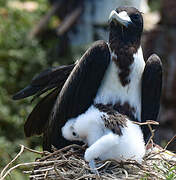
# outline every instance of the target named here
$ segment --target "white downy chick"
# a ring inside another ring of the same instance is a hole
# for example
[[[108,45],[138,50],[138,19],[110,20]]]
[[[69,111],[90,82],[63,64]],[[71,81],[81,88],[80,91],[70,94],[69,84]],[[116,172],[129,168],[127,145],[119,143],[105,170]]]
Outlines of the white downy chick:
[[[113,110],[107,106],[103,106],[103,111],[99,109],[92,105],[85,113],[76,118],[68,120],[68,121],[62,129],[62,133],[65,138],[69,140],[77,140],[82,141],[88,144],[89,148],[87,148],[86,152],[84,157],[86,161],[90,162],[96,158],[100,158],[102,160],[110,159],[114,159],[120,161],[129,160],[127,159],[135,160],[140,163],[142,162],[142,159],[145,154],[145,144],[143,139],[143,135],[140,127],[132,122],[125,116],[121,115]]]

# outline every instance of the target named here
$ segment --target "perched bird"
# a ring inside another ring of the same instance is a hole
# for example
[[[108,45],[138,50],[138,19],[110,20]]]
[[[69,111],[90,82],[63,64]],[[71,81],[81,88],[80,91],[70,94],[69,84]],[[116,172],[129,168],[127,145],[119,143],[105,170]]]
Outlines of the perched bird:
[[[85,157],[84,155],[85,160],[92,164],[95,158],[99,158],[102,160],[111,159],[115,159],[119,161],[123,160],[129,160],[127,159],[135,160],[140,163],[142,162],[142,159],[145,154],[145,145],[143,137],[143,134],[139,125],[133,123],[127,116],[119,114],[113,107],[101,104],[96,104],[98,105],[93,105],[83,114],[66,122],[66,123],[62,129],[62,133],[65,139],[72,140],[82,141],[88,145],[88,149],[85,152]]]
[[[145,64],[141,47],[141,37],[143,30],[143,19],[141,14],[136,8],[130,7],[122,7],[112,11],[109,17],[109,42],[101,41],[95,42],[85,53],[82,57],[70,70],[61,80],[58,80],[56,84],[53,83],[56,89],[47,96],[37,105],[29,116],[25,124],[25,132],[27,136],[44,133],[44,142],[43,149],[51,151],[51,145],[54,145],[57,149],[72,143],[63,139],[61,129],[68,120],[75,118],[86,112],[91,105],[97,104],[101,104],[105,105],[110,104],[121,114],[125,115],[132,121],[144,122],[149,119],[156,120],[158,114],[160,103],[160,99],[162,80],[162,67],[161,62],[158,56],[152,55]],[[47,76],[47,71],[39,77],[40,81],[30,85],[15,96],[15,99],[20,99],[21,95],[25,96],[29,92],[41,91],[51,87],[50,81],[53,79],[51,71],[48,71],[48,76]],[[143,126],[142,128],[146,142],[150,133],[148,127]],[[58,68],[58,75],[61,71]],[[48,79],[45,81],[46,76]]]

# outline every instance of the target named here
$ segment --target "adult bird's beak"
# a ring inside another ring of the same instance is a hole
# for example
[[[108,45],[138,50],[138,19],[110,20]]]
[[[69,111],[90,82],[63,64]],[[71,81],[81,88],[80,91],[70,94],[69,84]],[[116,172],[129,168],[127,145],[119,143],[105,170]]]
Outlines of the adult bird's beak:
[[[109,22],[114,21],[115,24],[119,24],[123,26],[128,27],[128,24],[132,23],[131,19],[128,15],[126,11],[121,11],[123,12],[118,13],[114,10],[112,11],[111,12],[109,18]]]

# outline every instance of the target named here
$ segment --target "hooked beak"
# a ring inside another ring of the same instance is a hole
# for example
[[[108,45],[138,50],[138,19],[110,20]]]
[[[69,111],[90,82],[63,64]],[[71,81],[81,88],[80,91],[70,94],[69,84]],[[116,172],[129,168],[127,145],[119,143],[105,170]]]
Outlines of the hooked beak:
[[[127,28],[128,26],[128,24],[132,23],[132,22],[126,11],[121,11],[123,12],[118,13],[114,10],[112,11],[111,12],[109,18],[109,22],[115,21],[114,22],[115,24],[119,24]]]

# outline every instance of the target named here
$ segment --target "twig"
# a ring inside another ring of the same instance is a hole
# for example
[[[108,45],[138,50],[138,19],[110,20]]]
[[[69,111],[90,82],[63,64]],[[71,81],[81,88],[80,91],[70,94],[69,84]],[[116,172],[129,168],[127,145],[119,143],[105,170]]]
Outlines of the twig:
[[[62,151],[66,151],[71,148],[75,148],[84,149],[83,147],[75,144],[71,145],[70,145],[56,151],[52,153],[51,153],[48,155],[40,159],[40,161],[41,161],[45,160],[54,155],[61,153]]]
[[[160,164],[167,163],[169,168],[175,166],[176,160],[172,159],[172,153],[167,160],[165,153],[166,150],[159,148],[156,144],[156,151],[151,151],[147,156],[142,164],[137,163],[136,161],[128,160],[124,162],[121,162],[114,160],[99,161],[96,163],[102,165],[97,168],[100,173],[100,178],[90,172],[90,169],[88,165],[85,161],[80,150],[84,150],[84,148],[80,146],[76,145],[71,145],[56,151],[48,155],[51,157],[48,157],[42,161],[39,161],[19,164],[9,169],[3,176],[0,180],[4,179],[15,169],[21,166],[26,166],[34,169],[30,171],[26,171],[23,173],[27,174],[28,172],[30,178],[35,179],[58,179],[67,180],[72,179],[76,180],[87,179],[102,179],[106,180],[111,179],[138,179],[144,177],[147,173],[149,178],[165,180],[165,175],[162,171],[158,171],[160,170]],[[155,169],[154,163],[159,169]],[[29,151],[35,153],[35,151]],[[175,169],[173,172],[175,173]],[[28,148],[25,149],[28,150]]]
[[[44,176],[44,179],[46,179],[48,175],[49,170],[48,172],[47,170]]]
[[[137,122],[133,121],[134,124],[141,125],[148,125],[149,129],[151,133],[151,135],[146,145],[146,148],[148,146],[150,142],[153,144],[153,140],[151,139],[153,139],[155,130],[152,129],[151,125],[159,125],[159,122],[158,122],[151,120],[147,120],[146,122],[140,123],[142,122]]]
[[[153,125],[159,125],[159,123],[155,121],[151,120],[146,120],[148,121],[141,123],[142,122],[131,121],[135,124],[140,125],[150,125],[148,124]]]
[[[89,178],[96,178],[96,175],[92,174],[87,174],[89,175],[84,175],[76,179],[77,180],[79,180]]]
[[[52,162],[49,161],[47,162],[36,162],[24,163],[18,164],[15,166],[9,169],[5,174],[6,175],[1,176],[0,180],[4,180],[6,176],[10,174],[11,172],[12,171],[17,168],[21,166],[26,166],[37,165],[46,164],[50,164],[54,162],[55,161],[50,161]]]
[[[0,178],[4,179],[3,178],[3,175],[6,170],[18,157],[23,153],[24,149],[24,145],[20,145],[21,147],[20,152],[16,155],[14,159],[8,163],[2,171],[0,175]],[[0,179],[0,180],[1,180],[2,179]]]
[[[124,172],[126,177],[124,178],[127,179],[128,177],[128,173],[124,168],[123,171]]]
[[[81,13],[83,9],[80,5],[79,7],[78,7],[72,12],[68,15],[67,15],[63,21],[62,23],[61,21],[61,23],[56,30],[57,34],[58,35],[60,36],[67,32],[74,24],[77,20],[81,14]]]
[[[170,143],[176,139],[176,134],[175,136],[171,138],[171,139],[166,145],[164,148],[166,150]]]
[[[53,167],[48,168],[39,170],[35,170],[36,173],[41,172],[50,171],[48,170],[53,170]],[[24,171],[22,172],[26,174],[33,173],[33,170],[29,170],[31,171]]]
[[[97,168],[97,170],[100,170],[101,169],[108,164],[112,162],[109,161],[106,161],[105,163]]]
[[[149,154],[147,158],[145,159],[150,160],[152,159],[153,161],[152,157],[153,157],[160,154],[165,152],[167,150],[162,149],[164,150],[159,150],[161,151],[155,153],[153,152],[150,156]]]
[[[74,178],[74,180],[75,180],[81,176],[85,175],[84,174],[85,167],[84,165],[80,172],[77,176],[77,177]]]
[[[59,1],[55,3],[52,5],[51,10],[49,10],[49,12],[44,16],[33,30],[29,33],[29,37],[30,39],[35,37],[36,36],[40,33],[42,29],[44,29],[49,22],[50,18],[55,14],[60,7],[62,3],[63,0],[61,1]]]
[[[152,130],[152,128],[150,124],[147,124],[150,130],[151,134],[151,135],[146,145],[146,148],[148,146],[151,141],[152,143],[153,145],[153,141],[152,140],[154,136],[154,130]]]
[[[29,151],[30,152],[31,152],[38,154],[43,155],[47,152],[42,152],[30,149],[30,148],[24,146],[24,149]],[[19,145],[22,146],[24,145]]]
[[[56,166],[54,166],[54,169],[56,173],[60,178],[62,180],[64,180],[64,178],[62,174],[58,171]]]

